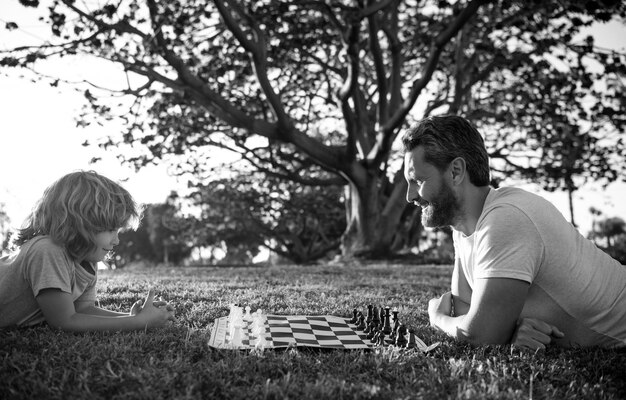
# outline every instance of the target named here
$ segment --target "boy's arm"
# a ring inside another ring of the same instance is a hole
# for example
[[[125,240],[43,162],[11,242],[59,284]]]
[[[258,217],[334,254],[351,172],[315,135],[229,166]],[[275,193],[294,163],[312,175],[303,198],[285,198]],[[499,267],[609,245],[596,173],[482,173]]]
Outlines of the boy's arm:
[[[46,320],[51,326],[68,331],[116,331],[137,330],[162,326],[173,318],[173,312],[165,308],[158,308],[153,305],[154,293],[150,292],[141,312],[136,315],[125,314],[113,316],[93,315],[81,313],[76,311],[71,295],[58,289],[46,289],[39,292],[36,298]]]

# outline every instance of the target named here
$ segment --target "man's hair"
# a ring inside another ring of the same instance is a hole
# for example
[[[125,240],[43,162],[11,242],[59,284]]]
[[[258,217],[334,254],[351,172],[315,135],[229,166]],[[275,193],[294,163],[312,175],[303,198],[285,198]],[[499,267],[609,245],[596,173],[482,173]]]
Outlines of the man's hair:
[[[413,151],[418,145],[424,148],[425,161],[443,171],[455,158],[460,157],[465,160],[469,177],[471,183],[477,186],[488,186],[490,179],[489,160],[482,136],[467,120],[459,116],[451,115],[430,117],[420,121],[407,130],[402,137],[405,152]]]
[[[82,260],[90,252],[96,248],[95,237],[96,233],[124,228],[136,228],[141,217],[141,210],[127,190],[113,181],[93,171],[79,171],[65,175],[48,187],[19,231],[16,240],[16,245],[20,246],[36,236],[47,235],[54,241],[65,248],[69,255],[76,260]]]

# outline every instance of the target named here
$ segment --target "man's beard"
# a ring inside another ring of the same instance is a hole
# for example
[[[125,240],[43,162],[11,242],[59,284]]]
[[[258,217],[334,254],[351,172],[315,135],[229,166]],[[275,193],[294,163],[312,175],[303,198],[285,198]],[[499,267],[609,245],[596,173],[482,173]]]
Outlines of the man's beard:
[[[422,208],[421,222],[424,227],[429,227],[433,228],[438,227],[453,226],[458,216],[458,212],[460,208],[456,197],[450,186],[444,181],[439,191],[433,199],[431,200],[426,208]]]

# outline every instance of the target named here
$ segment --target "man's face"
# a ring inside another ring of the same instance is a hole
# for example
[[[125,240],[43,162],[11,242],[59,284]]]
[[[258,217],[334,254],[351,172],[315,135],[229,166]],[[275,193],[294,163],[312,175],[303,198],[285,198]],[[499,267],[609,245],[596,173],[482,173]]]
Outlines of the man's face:
[[[412,151],[405,154],[405,178],[408,182],[407,201],[421,207],[422,209],[422,225],[426,227],[440,227],[453,225],[459,213],[460,207],[456,196],[444,173],[431,164],[424,161],[424,151],[423,147],[419,146]]]

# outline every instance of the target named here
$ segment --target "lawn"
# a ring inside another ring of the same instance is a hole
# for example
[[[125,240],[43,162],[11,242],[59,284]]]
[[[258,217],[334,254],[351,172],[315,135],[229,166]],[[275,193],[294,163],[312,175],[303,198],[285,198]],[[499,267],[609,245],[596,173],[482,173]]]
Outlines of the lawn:
[[[455,342],[429,328],[426,310],[427,300],[449,288],[450,266],[390,265],[379,263],[366,265],[203,268],[165,268],[107,271],[100,271],[99,299],[101,307],[127,311],[135,300],[144,297],[150,287],[154,287],[162,298],[176,305],[177,321],[170,327],[146,332],[73,334],[54,331],[46,326],[17,330],[0,330],[0,399],[121,399],[125,398],[162,399],[423,399],[472,398],[489,399],[626,399],[626,352],[597,349],[550,349],[536,354],[521,352],[508,346],[472,346]],[[229,303],[243,302],[272,314],[323,314],[349,316],[352,308],[364,309],[368,303],[400,307],[400,318],[416,329],[418,336],[428,344],[442,340],[441,345],[426,355],[417,350],[323,351],[300,349],[254,353],[210,349],[207,344],[213,319],[228,314]]]

